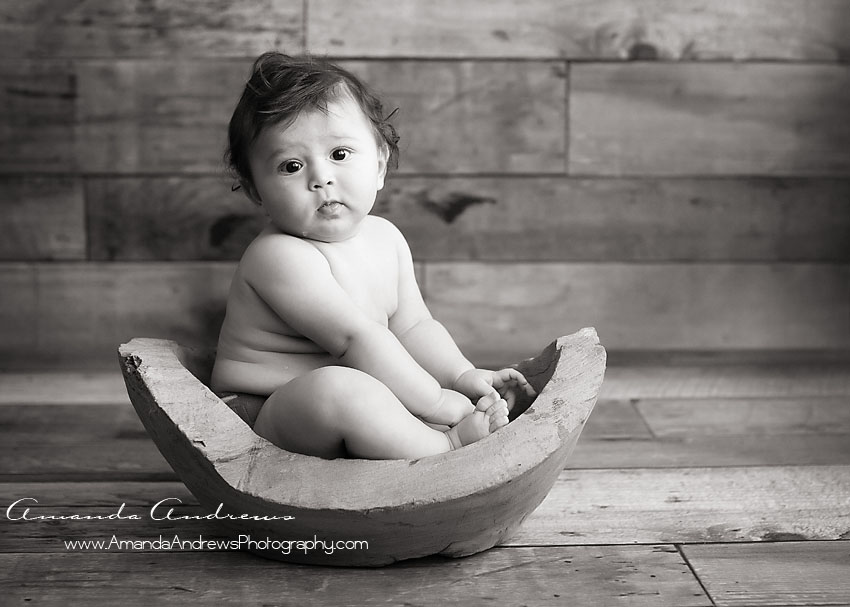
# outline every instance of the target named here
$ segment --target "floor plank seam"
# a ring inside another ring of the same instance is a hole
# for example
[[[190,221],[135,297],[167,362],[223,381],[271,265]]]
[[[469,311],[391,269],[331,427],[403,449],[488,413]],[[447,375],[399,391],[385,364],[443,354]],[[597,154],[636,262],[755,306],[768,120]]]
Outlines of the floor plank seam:
[[[61,474],[49,473],[40,474],[36,473],[0,473],[0,483],[45,483],[68,482],[91,483],[133,482],[180,482],[180,478],[174,472],[141,472],[137,473],[107,472],[90,474],[89,473],[59,473]],[[688,466],[664,465],[623,468],[609,467],[569,467],[562,469],[566,473],[595,472],[619,472],[626,471],[633,474],[638,474],[653,471],[732,470],[730,469],[747,470],[787,468],[801,469],[810,468],[850,468],[850,464],[838,463],[760,463],[755,464]]]
[[[697,582],[707,598],[713,607],[717,607],[717,603],[711,594],[703,581],[698,574],[687,556],[681,548],[681,544],[678,543],[674,545],[678,553],[690,571],[692,575]]]
[[[748,469],[746,470],[759,469],[790,468],[816,468],[825,466],[846,467],[850,464],[831,464],[818,462],[814,463],[802,462],[804,463],[782,463],[772,464],[768,463],[748,464],[739,464],[727,466],[721,465],[708,465],[704,466],[694,465],[681,466],[673,465],[662,465],[651,467],[622,467],[618,468],[606,467],[570,467],[564,468],[564,472],[599,471],[611,471],[638,472],[650,470],[655,471],[670,471],[679,470],[683,471],[702,470]]]
[[[649,422],[641,411],[637,405],[643,399],[637,398],[629,398],[629,405],[630,408],[642,424],[644,429],[649,433],[650,440],[658,440],[659,438],[655,431],[652,428]]]
[[[584,547],[617,547],[634,546],[638,547],[657,546],[675,546],[679,548],[683,546],[764,546],[800,544],[833,544],[837,542],[847,542],[850,550],[850,538],[832,539],[815,539],[763,540],[728,540],[724,541],[682,540],[634,541],[619,543],[555,543],[546,544],[540,543],[507,543],[496,547],[501,548],[546,548],[559,547],[563,548]]]
[[[158,483],[166,483],[181,482],[177,474],[161,473],[145,473],[137,475],[115,474],[93,475],[82,475],[76,476],[71,473],[58,475],[52,474],[23,474],[19,475],[11,474],[0,474],[0,483],[14,484],[33,483],[42,483],[46,484],[59,483],[101,483],[105,484],[119,482]]]

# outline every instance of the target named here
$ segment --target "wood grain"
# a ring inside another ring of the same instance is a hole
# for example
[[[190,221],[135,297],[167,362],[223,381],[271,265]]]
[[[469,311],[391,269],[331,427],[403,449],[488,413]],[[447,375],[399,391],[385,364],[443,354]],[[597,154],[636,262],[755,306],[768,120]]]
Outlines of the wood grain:
[[[850,174],[850,121],[846,120],[850,97],[850,68],[843,66],[771,64],[642,64],[577,64],[571,70],[570,116],[570,173],[576,175],[780,175],[845,176]]]
[[[81,260],[86,258],[86,233],[83,188],[79,180],[68,178],[23,177],[0,176],[0,191],[2,195],[3,212],[0,216],[0,260]]]
[[[55,514],[72,514],[58,511],[79,507],[116,507],[123,503],[129,507],[144,507],[149,508],[162,498],[171,497],[179,499],[186,506],[196,506],[198,502],[181,482],[135,482],[131,481],[115,482],[60,482],[51,483],[23,482],[0,483],[0,494],[6,507],[13,501],[29,495],[38,501],[37,505],[32,502],[22,505],[47,514],[45,510],[50,509]],[[29,533],[37,533],[34,529]]]
[[[415,258],[423,260],[551,261],[764,261],[850,260],[850,213],[846,212],[850,193],[850,181],[815,179],[574,179],[533,176],[527,177],[435,178],[391,178],[378,200],[375,211],[397,224],[408,238]]]
[[[649,468],[653,469],[710,466],[754,466],[777,465],[790,466],[805,465],[850,464],[850,435],[844,434],[820,435],[704,436],[647,440],[615,439],[598,439],[591,436],[583,436],[567,465],[568,469]]]
[[[842,352],[816,351],[791,353],[782,351],[764,352],[760,361],[756,352],[726,351],[707,353],[631,352],[609,353],[609,362],[599,402],[585,432],[586,437],[600,411],[608,409],[613,413],[598,430],[602,433],[617,431],[627,419],[643,423],[634,406],[642,400],[730,400],[764,399],[782,402],[789,398],[807,402],[821,399],[832,402],[850,397],[850,359]],[[65,404],[107,404],[128,405],[126,390],[118,368],[111,366],[108,370],[79,372],[70,371],[0,372],[0,405]],[[760,409],[767,416],[771,416],[770,409]],[[505,359],[503,365],[518,362]]]
[[[29,441],[12,441],[0,454],[0,480],[7,482],[27,481],[32,482],[79,482],[96,481],[100,482],[121,481],[147,482],[154,481],[177,481],[178,477],[150,440],[146,437],[137,439],[125,438],[96,438],[94,443],[64,443],[60,439],[42,444]]]
[[[0,29],[0,53],[4,57],[68,57],[81,58],[104,57],[147,57],[200,56],[205,57],[254,56],[270,48],[279,47],[295,53],[303,48],[302,2],[288,2],[237,0],[225,3],[212,3],[201,0],[189,0],[176,5],[165,2],[145,2],[141,0],[94,0],[68,6],[48,0],[35,0],[25,3],[3,2],[4,23]]]
[[[73,405],[78,404],[117,405],[130,406],[124,383],[117,366],[109,371],[70,371],[0,372],[0,407],[7,405]]]
[[[671,543],[686,545],[710,542],[734,543],[841,539],[850,529],[842,510],[850,497],[850,466],[819,466],[577,470],[564,471],[543,503],[526,519],[516,534],[500,545],[513,547],[538,546],[612,545]],[[48,525],[20,523],[5,531],[2,552],[62,552],[62,545],[51,545],[60,539],[79,539],[109,532],[125,536],[144,537],[190,533],[225,537],[228,532],[213,521],[191,520],[157,521],[149,513],[160,500],[168,500],[165,509],[155,511],[158,518],[174,506],[176,516],[207,515],[215,509],[201,507],[181,484],[170,482],[120,482],[34,483],[3,483],[0,488],[6,507],[17,500],[30,497],[12,512],[17,519],[29,507],[31,516],[84,514],[105,516],[116,512],[123,502],[124,513],[138,518],[119,521],[57,520]]]
[[[148,435],[129,402],[111,405],[74,403],[75,398],[73,394],[64,403],[21,403],[13,405],[4,402],[0,408],[0,434],[6,446],[32,444],[36,446],[41,442],[48,443],[59,450],[59,445],[72,444],[90,445],[103,439],[130,440],[148,439]],[[615,401],[601,401],[596,406],[582,434],[582,440],[592,439],[603,440],[650,440],[652,436],[631,404]],[[72,384],[66,390],[73,390]]]
[[[850,16],[841,0],[818,1],[814,0],[751,0],[721,4],[704,0],[651,0],[636,4],[619,0],[554,4],[545,0],[524,1],[508,0],[488,2],[486,8],[444,0],[423,3],[410,0],[395,3],[391,12],[378,0],[358,0],[340,3],[329,0],[310,0],[307,22],[309,49],[340,56],[492,57],[606,59],[845,61],[848,54],[846,41],[850,36]]]
[[[751,466],[774,465],[794,466],[839,464],[850,465],[850,440],[847,435],[808,435],[737,437],[720,436],[685,439],[598,438],[589,434],[582,436],[566,467],[571,470],[630,469],[674,469],[682,467],[717,466]],[[52,436],[40,442],[26,438],[10,439],[6,450],[0,451],[0,480],[5,482],[108,481],[126,481],[177,480],[176,475],[149,439],[120,436],[95,438],[90,442],[71,442]]]
[[[149,439],[148,435],[130,403],[123,405],[77,405],[63,404],[34,406],[30,405],[8,406],[0,406],[0,434],[7,442],[7,446],[31,443],[37,444],[39,439],[56,444],[91,444],[103,439],[123,439],[130,440]]]
[[[529,517],[509,545],[537,545],[562,542],[591,544],[740,542],[794,540],[836,540],[850,532],[850,524],[842,513],[850,499],[850,466],[752,467],[727,467],[718,468],[682,468],[667,470],[588,470],[563,472],[556,488]]]
[[[850,397],[850,362],[844,353],[838,353],[843,359],[807,360],[805,353],[796,353],[796,360],[766,362],[738,360],[733,351],[714,357],[712,363],[678,362],[674,356],[667,362],[642,364],[638,361],[628,364],[622,363],[609,368],[600,395],[601,399],[640,399],[644,398],[687,399],[726,398],[736,399],[753,398]]]
[[[81,400],[79,383],[69,382],[63,384],[69,397],[63,404],[4,404],[0,409],[0,469],[7,480],[37,479],[41,481],[74,479],[78,481],[116,480],[139,481],[154,479],[176,479],[176,476],[155,447],[129,403],[116,405],[70,403]],[[620,463],[639,466],[653,461],[645,442],[651,437],[635,411],[618,403],[604,402],[597,406],[580,441],[575,461],[588,467],[596,467]],[[626,456],[620,448],[611,449],[612,440],[638,447],[637,452]],[[821,453],[831,453],[835,458],[835,449],[825,449]],[[41,402],[52,400],[42,397]],[[711,461],[710,454],[704,459]]]
[[[396,123],[400,136],[400,172],[451,174],[464,173],[563,173],[566,167],[566,120],[567,72],[559,62],[386,61],[352,62],[342,63],[370,84],[383,99],[387,113],[400,107]]]
[[[236,264],[220,262],[171,264],[97,263],[76,264],[55,262],[42,264],[0,263],[0,292],[4,293],[0,313],[0,333],[5,337],[0,344],[0,367],[4,370],[99,370],[116,368],[116,350],[119,344],[139,336],[157,336],[175,340],[187,346],[215,347],[225,311],[227,294]],[[414,269],[421,282],[423,269],[417,265]]]
[[[406,235],[415,259],[422,261],[478,260],[507,261],[850,261],[850,213],[844,212],[850,195],[850,180],[790,179],[578,179],[546,177],[418,177],[395,175],[379,195],[373,213],[391,219]],[[91,258],[98,260],[236,260],[261,226],[260,214],[241,193],[231,193],[229,181],[221,177],[151,177],[93,178],[86,180],[87,222]],[[24,207],[33,221],[38,208]]]
[[[850,585],[847,580],[847,572],[850,567],[850,553],[846,543],[838,542],[829,543],[789,542],[790,543],[761,544],[685,546],[683,552],[714,602],[717,606],[804,605],[850,605]]]
[[[545,341],[544,336],[569,333],[572,327],[595,325],[607,349],[711,349],[804,347],[809,348],[847,348],[850,344],[850,317],[847,313],[847,303],[850,299],[850,265],[793,264],[515,264],[433,263],[426,265],[426,299],[435,317],[441,320],[472,357],[486,357],[486,352],[503,352],[509,359],[532,354],[533,344]]]
[[[653,438],[643,419],[637,411],[633,403],[629,401],[598,400],[593,412],[587,421],[581,437],[581,442],[586,443],[591,440],[596,440],[601,442],[610,441],[638,441],[649,440]]]
[[[238,260],[246,247],[266,224],[262,211],[240,192],[231,192],[231,183],[223,177],[201,178],[162,177],[91,179],[86,183],[87,211],[91,258],[95,260]]]
[[[62,367],[68,368],[96,366],[114,368],[117,345],[135,336],[169,336],[188,344],[214,345],[223,316],[227,291],[234,267],[232,263],[186,264],[71,264],[58,262],[45,264],[5,264],[0,267],[0,289],[7,303],[0,307],[0,331],[4,336],[0,351],[3,368]]]
[[[6,59],[4,54],[0,64],[0,78],[5,84],[0,90],[0,105],[4,110],[0,115],[0,173],[11,173],[36,170],[45,173],[67,173],[78,169],[80,160],[77,147],[76,115],[78,110],[80,90],[74,65],[66,61],[38,61]]]
[[[10,602],[36,596],[42,604],[66,605],[70,603],[140,605],[176,602],[185,605],[208,605],[225,597],[238,597],[240,604],[301,602],[305,596],[320,597],[323,604],[346,605],[380,605],[392,603],[482,606],[499,602],[533,604],[558,604],[567,597],[580,596],[590,604],[711,606],[709,601],[673,546],[624,546],[610,547],[538,548],[498,550],[456,561],[433,558],[371,571],[286,565],[235,552],[137,553],[113,553],[16,554],[0,555],[0,565],[5,574],[0,578],[0,589]]]
[[[396,105],[401,108],[396,122],[401,135],[401,171],[426,173],[517,172],[527,171],[561,173],[565,170],[566,76],[562,66],[549,62],[513,63],[379,61],[343,63],[382,94],[388,115]],[[79,159],[85,171],[100,173],[222,173],[227,123],[249,73],[250,60],[205,61],[182,59],[173,61],[143,60],[86,61],[78,66],[79,112]]]
[[[646,399],[636,400],[635,405],[655,437],[670,437],[720,435],[730,436],[741,435],[817,434],[850,434],[850,396],[832,398],[734,399]]]
[[[98,173],[168,173],[203,172],[223,174],[227,124],[250,72],[251,60],[200,61],[180,58],[173,60],[92,60],[78,64],[79,111],[78,144],[79,161],[84,171]]]
[[[665,468],[703,466],[765,465],[813,465],[850,463],[850,428],[847,396],[838,397],[714,399],[698,398],[600,400],[587,424],[578,448],[568,464],[569,468],[621,468],[644,467]]]
[[[570,333],[583,326],[595,325],[608,349],[731,348],[850,348],[850,317],[846,314],[850,293],[850,266],[825,264],[588,264],[577,263],[493,264],[465,263],[425,263],[421,276],[426,299],[434,315],[445,324],[466,354],[477,360],[513,362],[532,355],[555,336]],[[0,309],[0,331],[6,338],[0,346],[0,363],[8,370],[67,365],[71,368],[113,367],[116,344],[135,336],[161,336],[192,345],[215,344],[234,264],[229,262],[25,264],[0,264],[0,289],[6,302]]]
[[[4,405],[0,408],[0,445],[0,467],[6,479],[75,480],[124,480],[175,479],[175,475],[149,439],[127,404],[117,406],[74,404]],[[595,408],[567,465],[569,469],[644,468],[666,468],[712,466],[809,465],[850,464],[850,441],[847,434],[822,432],[787,434],[711,434],[694,429],[691,436],[654,437],[630,403],[603,400]]]

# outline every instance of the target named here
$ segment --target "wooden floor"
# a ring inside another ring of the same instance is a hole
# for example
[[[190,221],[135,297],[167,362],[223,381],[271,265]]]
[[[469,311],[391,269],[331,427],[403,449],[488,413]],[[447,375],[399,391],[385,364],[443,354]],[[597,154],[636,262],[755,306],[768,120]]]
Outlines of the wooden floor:
[[[150,442],[127,400],[118,374],[0,374],[0,604],[211,605],[651,605],[655,606],[770,605],[850,605],[850,369],[850,358],[815,355],[667,355],[612,357],[601,397],[575,452],[550,495],[510,542],[488,552],[460,560],[430,558],[375,570],[284,565],[230,549],[137,550],[131,545],[102,549],[66,548],[66,541],[115,541],[227,539],[209,520],[153,521],[149,509],[164,498],[181,498],[175,516],[204,514]],[[9,520],[7,507],[21,498],[33,498],[10,511],[15,519],[30,505],[29,515],[95,515],[134,514],[141,520]]]

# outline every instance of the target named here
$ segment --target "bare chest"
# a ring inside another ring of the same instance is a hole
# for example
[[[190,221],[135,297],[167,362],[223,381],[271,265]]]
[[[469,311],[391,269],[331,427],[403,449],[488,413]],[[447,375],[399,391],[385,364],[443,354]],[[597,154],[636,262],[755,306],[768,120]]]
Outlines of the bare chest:
[[[347,246],[325,247],[321,249],[329,263],[332,273],[340,286],[360,310],[370,318],[386,326],[389,318],[395,312],[398,301],[397,287],[398,283],[398,266],[395,251],[379,247],[363,247],[352,244]]]

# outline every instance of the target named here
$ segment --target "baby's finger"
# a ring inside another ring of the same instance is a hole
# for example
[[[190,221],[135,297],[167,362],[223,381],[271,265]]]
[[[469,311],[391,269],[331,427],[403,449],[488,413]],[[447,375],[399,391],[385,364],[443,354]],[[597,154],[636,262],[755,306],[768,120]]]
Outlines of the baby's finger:
[[[508,410],[512,410],[516,403],[516,393],[512,390],[508,390],[504,397],[505,402],[506,400]]]
[[[510,368],[505,368],[493,373],[493,383],[498,387],[502,386],[513,381],[524,381],[524,377],[516,369]]]
[[[518,370],[512,368],[508,368],[495,373],[493,379],[493,385],[498,389],[502,389],[509,384],[514,384],[520,386],[523,390],[527,392],[531,391],[529,395],[534,395],[534,391],[526,379]]]
[[[510,375],[511,380],[521,387],[526,394],[531,397],[536,396],[536,392],[534,389],[524,376],[517,370],[512,368],[507,370],[512,372]]]

